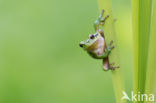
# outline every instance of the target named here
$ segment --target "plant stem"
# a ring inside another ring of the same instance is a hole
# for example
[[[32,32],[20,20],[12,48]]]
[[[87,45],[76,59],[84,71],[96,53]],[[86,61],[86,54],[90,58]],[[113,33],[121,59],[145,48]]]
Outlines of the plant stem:
[[[105,37],[107,43],[111,41],[112,39],[114,42],[115,49],[113,49],[113,52],[112,50],[110,57],[109,55],[109,59],[110,63],[115,62],[115,65],[118,65],[116,66],[120,65],[119,62],[119,48],[117,44],[116,31],[115,32],[114,19],[112,14],[112,10],[111,1],[109,0],[98,0],[99,9],[100,13],[103,8],[105,10],[104,14],[105,16],[108,15],[110,16],[105,23],[104,29]],[[123,96],[122,91],[124,91],[124,87],[122,77],[121,68],[118,69],[114,71],[112,71],[112,76],[113,82],[115,93],[116,99],[116,103],[125,103],[125,100],[121,100],[122,96]]]

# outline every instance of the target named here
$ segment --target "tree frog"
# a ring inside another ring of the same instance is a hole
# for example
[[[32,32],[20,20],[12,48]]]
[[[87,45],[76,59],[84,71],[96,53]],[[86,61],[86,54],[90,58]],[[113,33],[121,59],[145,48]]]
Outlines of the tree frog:
[[[106,71],[111,70],[115,70],[115,69],[120,67],[118,66],[111,66],[114,65],[114,63],[110,64],[109,62],[109,58],[108,57],[114,47],[115,46],[112,46],[113,41],[111,41],[107,46],[107,44],[105,40],[104,31],[101,29],[99,29],[99,25],[100,26],[104,25],[105,21],[109,16],[108,14],[104,19],[103,16],[104,10],[102,10],[101,14],[97,20],[95,21],[94,26],[94,27],[96,31],[96,33],[92,34],[90,34],[88,39],[84,41],[81,41],[79,45],[80,45],[80,47],[84,49],[90,56],[96,59],[102,59],[103,61],[103,69]]]

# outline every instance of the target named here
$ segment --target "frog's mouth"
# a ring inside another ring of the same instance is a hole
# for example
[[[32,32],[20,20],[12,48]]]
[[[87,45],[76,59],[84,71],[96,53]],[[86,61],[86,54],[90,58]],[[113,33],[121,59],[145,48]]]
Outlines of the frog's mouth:
[[[79,46],[84,49],[87,50],[91,50],[97,47],[98,43],[96,40],[95,42],[88,44],[90,45],[86,45],[86,42],[82,41],[83,42],[80,42]]]
[[[85,45],[85,42],[83,41],[81,41],[79,45],[82,49]]]

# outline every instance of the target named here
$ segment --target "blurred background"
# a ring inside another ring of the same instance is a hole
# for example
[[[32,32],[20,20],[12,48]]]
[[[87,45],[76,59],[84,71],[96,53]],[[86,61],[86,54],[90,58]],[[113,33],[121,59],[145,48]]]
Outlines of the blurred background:
[[[102,69],[102,64],[100,60],[94,60],[78,46],[79,42],[87,38],[89,33],[94,33],[93,23],[99,15],[98,5],[96,0],[76,0],[78,1],[69,0],[0,0],[0,103],[115,103],[115,98],[112,81],[111,72],[104,72]],[[126,92],[130,93],[132,89],[132,57],[133,53],[132,48],[131,14],[131,0],[112,0],[113,4],[113,13],[115,18],[117,18],[116,25],[117,36],[120,49],[120,54],[121,68],[122,66]]]

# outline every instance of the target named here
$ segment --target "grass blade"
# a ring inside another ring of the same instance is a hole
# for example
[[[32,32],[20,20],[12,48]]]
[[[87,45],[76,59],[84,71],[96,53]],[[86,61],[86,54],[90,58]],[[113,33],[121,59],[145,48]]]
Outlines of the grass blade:
[[[155,86],[156,82],[156,78],[155,80],[156,76],[155,77],[156,73],[156,65],[155,61],[156,61],[155,55],[156,51],[156,45],[155,47],[156,42],[155,37],[156,39],[156,34],[155,36],[156,31],[155,26],[156,28],[156,1],[153,1],[153,11],[152,20],[151,31],[151,35],[149,41],[149,54],[147,68],[147,72],[146,76],[147,74],[146,81],[146,87],[145,92],[148,94],[154,94],[154,89],[156,88],[154,88],[156,85]]]
[[[112,10],[111,1],[109,0],[98,0],[99,9],[100,13],[103,8],[105,11],[104,15],[105,14],[106,15],[110,15],[110,16],[106,23],[105,24],[104,29],[106,42],[110,42],[112,40],[114,41],[115,49],[114,49],[109,57],[110,62],[115,62],[116,65],[119,65],[119,47],[118,49],[116,34],[114,24],[114,19],[112,14]],[[116,99],[116,103],[125,103],[125,100],[121,100],[121,99],[123,95],[122,96],[122,91],[124,91],[124,89],[122,77],[121,70],[122,70],[120,67],[120,69],[113,71],[112,72],[112,76],[113,82],[115,93]]]
[[[132,4],[133,20],[133,30],[134,48],[134,81],[134,92],[136,93],[140,92],[142,94],[144,93],[146,76],[146,69],[147,65],[148,51],[149,42],[150,32],[151,20],[151,16],[152,0],[132,0]]]

